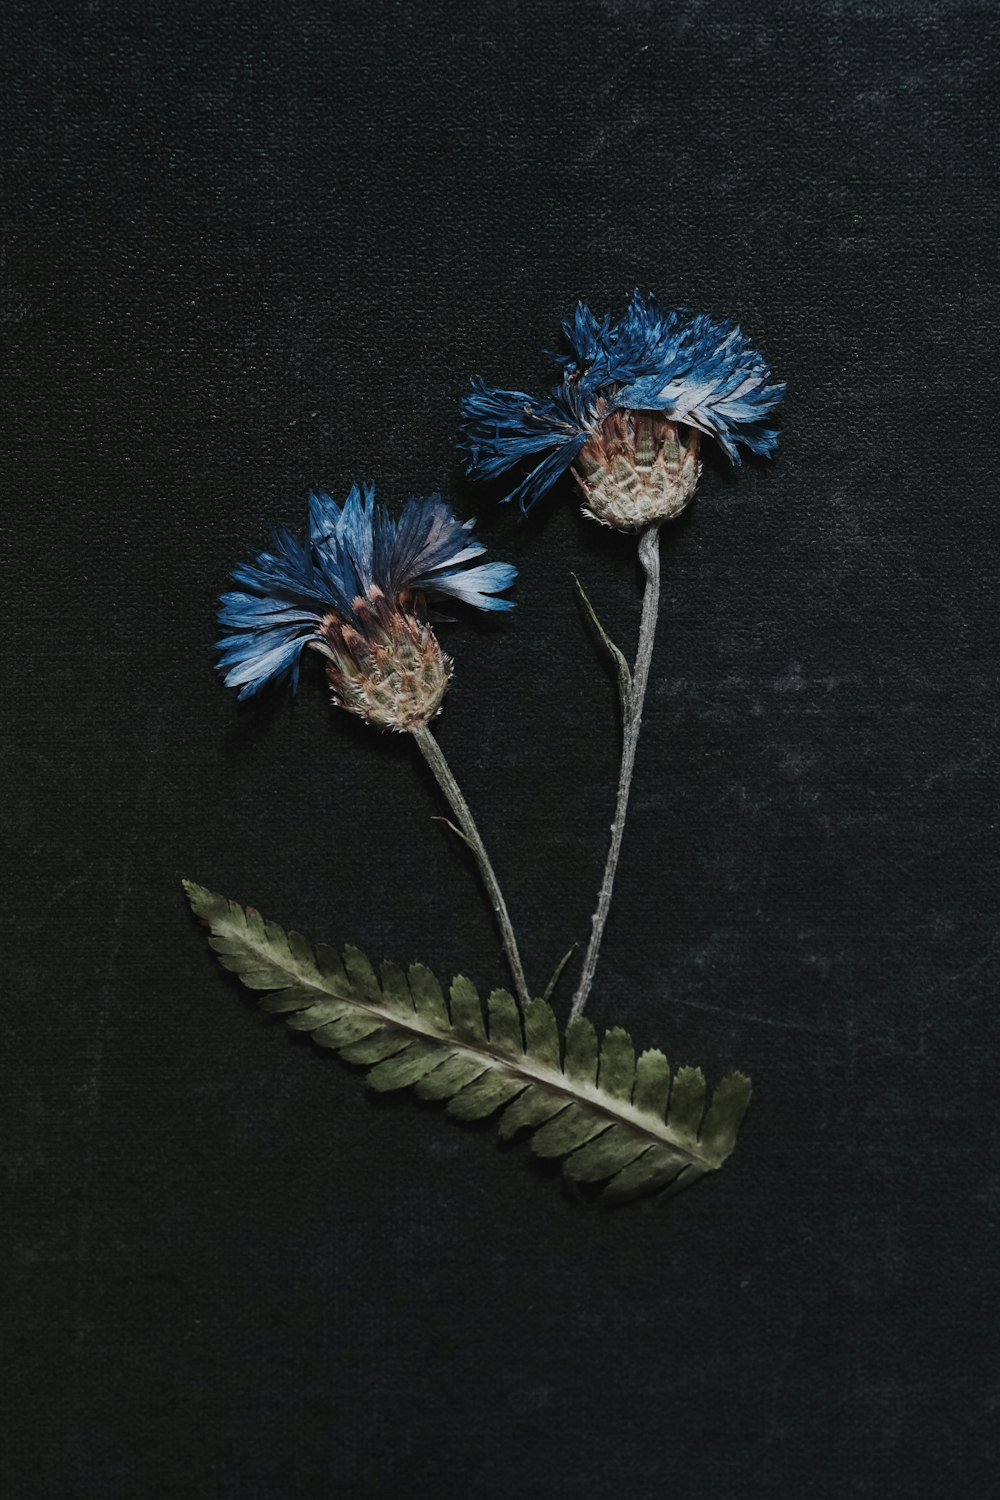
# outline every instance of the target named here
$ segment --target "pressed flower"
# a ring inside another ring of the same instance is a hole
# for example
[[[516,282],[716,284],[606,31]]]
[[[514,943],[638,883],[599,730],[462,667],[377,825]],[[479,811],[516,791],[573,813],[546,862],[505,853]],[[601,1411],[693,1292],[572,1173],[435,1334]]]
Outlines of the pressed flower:
[[[237,567],[232,575],[242,590],[222,595],[219,619],[229,632],[217,643],[225,682],[246,699],[269,683],[289,679],[296,688],[302,650],[309,646],[325,656],[328,679],[337,705],[383,727],[409,730],[425,724],[438,710],[452,670],[427,619],[426,601],[435,597],[456,599],[483,610],[510,610],[513,601],[496,596],[512,584],[517,570],[502,561],[466,566],[486,549],[470,535],[474,521],[460,522],[439,495],[408,501],[397,521],[374,498],[374,486],[353,487],[342,508],[323,492],[309,497],[309,536],[304,542],[285,529],[275,532],[272,551],[261,553],[254,564]]]
[[[353,487],[342,507],[323,492],[309,495],[309,534],[304,542],[287,530],[275,531],[272,549],[232,572],[240,590],[222,595],[219,619],[228,632],[217,644],[224,681],[246,699],[269,683],[290,680],[295,690],[303,649],[321,652],[335,703],[373,724],[410,733],[456,817],[457,830],[474,854],[495,915],[518,997],[525,1004],[530,997],[507,906],[472,813],[428,725],[438,710],[452,671],[427,618],[428,599],[458,600],[484,611],[507,611],[515,605],[499,595],[513,583],[517,569],[500,561],[467,566],[487,549],[470,535],[475,521],[459,522],[440,495],[407,501],[397,521],[374,498],[374,486]]]
[[[681,513],[694,493],[701,471],[700,446],[704,438],[717,442],[733,464],[739,465],[741,447],[764,457],[773,454],[779,433],[768,421],[785,395],[785,386],[773,380],[768,364],[733,323],[683,309],[662,311],[654,297],[636,290],[621,320],[597,319],[584,302],[562,326],[564,348],[553,356],[562,377],[546,398],[489,386],[478,377],[462,402],[461,444],[470,476],[490,480],[517,468],[527,472],[506,499],[518,499],[525,511],[535,504],[568,469],[583,496],[583,513],[617,529],[638,534],[638,554],[645,580],[638,644],[633,667],[602,628],[579,583],[580,596],[614,662],[619,682],[623,732],[621,765],[611,841],[571,1017],[581,1015],[591,989],[607,919],[620,852],[655,637],[660,588],[659,530],[663,522]]]
[[[635,292],[622,320],[597,319],[583,302],[563,325],[565,349],[554,357],[563,377],[546,398],[490,387],[477,378],[462,404],[462,445],[470,475],[489,480],[516,466],[529,465],[527,474],[509,496],[528,510],[566,470],[571,470],[582,492],[584,513],[625,531],[640,531],[680,513],[693,493],[700,473],[699,448],[702,437],[716,441],[734,464],[740,464],[740,445],[764,457],[773,453],[779,433],[766,420],[784,397],[785,386],[773,381],[767,363],[733,323],[680,309],[662,312],[654,297]]]

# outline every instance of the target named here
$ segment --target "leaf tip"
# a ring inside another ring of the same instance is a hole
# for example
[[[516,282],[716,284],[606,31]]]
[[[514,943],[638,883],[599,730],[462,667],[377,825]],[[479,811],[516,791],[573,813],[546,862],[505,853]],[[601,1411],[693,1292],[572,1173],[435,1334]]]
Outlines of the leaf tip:
[[[186,878],[181,883],[193,911],[199,918],[205,918],[213,905],[218,899],[206,888]]]

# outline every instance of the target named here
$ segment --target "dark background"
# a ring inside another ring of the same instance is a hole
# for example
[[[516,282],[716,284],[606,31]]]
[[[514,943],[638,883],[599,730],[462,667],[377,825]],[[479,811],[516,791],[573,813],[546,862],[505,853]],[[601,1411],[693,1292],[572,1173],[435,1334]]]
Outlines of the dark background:
[[[12,1082],[3,1156],[12,1176],[6,1458],[17,1497],[284,1497],[983,1496],[997,1489],[996,819],[992,757],[997,725],[995,140],[1000,6],[989,4],[616,3],[8,3],[3,9],[4,637],[5,1045]],[[257,1016],[215,967],[178,888],[187,874],[305,930],[493,985],[503,974],[489,912],[412,747],[331,712],[315,674],[299,694],[241,712],[212,674],[215,594],[278,522],[299,525],[308,487],[372,476],[391,504],[441,486],[521,571],[516,615],[447,629],[458,672],[437,730],[493,848],[536,986],[587,927],[605,849],[617,747],[613,685],[573,603],[568,571],[580,571],[606,624],[631,650],[639,613],[634,544],[583,522],[566,487],[526,524],[463,478],[453,448],[457,403],[471,373],[537,390],[560,321],[579,296],[619,310],[633,285],[739,320],[789,386],[779,458],[734,473],[710,461],[692,515],[665,536],[662,622],[621,875],[590,1013],[719,1076],[732,1065],[753,1073],[756,1095],[733,1161],[689,1194],[608,1215],[578,1201],[528,1157],[410,1100],[368,1098],[356,1073]]]

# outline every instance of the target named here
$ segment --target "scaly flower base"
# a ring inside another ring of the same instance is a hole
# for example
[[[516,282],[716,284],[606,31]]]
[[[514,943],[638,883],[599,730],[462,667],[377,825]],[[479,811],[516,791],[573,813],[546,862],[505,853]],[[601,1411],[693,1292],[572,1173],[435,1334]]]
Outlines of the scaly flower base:
[[[695,491],[702,466],[698,458],[699,436],[697,430],[672,422],[656,412],[614,411],[604,420],[598,433],[585,444],[571,470],[583,493],[583,512],[602,523],[623,531],[640,532],[680,515]]]

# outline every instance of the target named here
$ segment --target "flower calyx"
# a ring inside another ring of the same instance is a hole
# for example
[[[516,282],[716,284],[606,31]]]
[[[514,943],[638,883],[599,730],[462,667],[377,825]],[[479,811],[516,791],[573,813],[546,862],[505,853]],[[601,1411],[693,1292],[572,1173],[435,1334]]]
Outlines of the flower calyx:
[[[678,516],[693,496],[702,467],[699,457],[699,431],[688,425],[671,420],[659,412],[618,408],[605,415],[572,464],[572,472],[583,494],[583,513],[601,523],[628,532],[638,532]]]
[[[445,655],[427,619],[422,596],[403,589],[392,601],[375,585],[367,595],[352,602],[353,621],[331,611],[323,619],[319,637],[310,643],[327,658],[326,673],[335,704],[379,727],[407,732],[427,724],[438,712],[453,671],[451,660]]]

